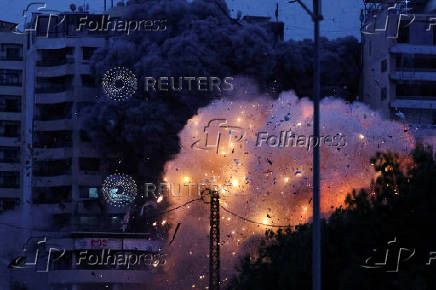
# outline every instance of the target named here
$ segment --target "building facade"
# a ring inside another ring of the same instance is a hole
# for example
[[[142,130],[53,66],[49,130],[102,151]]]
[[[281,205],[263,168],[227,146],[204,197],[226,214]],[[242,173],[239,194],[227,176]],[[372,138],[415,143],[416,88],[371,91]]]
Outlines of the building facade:
[[[362,58],[363,62],[362,81],[362,101],[368,104],[386,118],[398,119],[408,125],[411,133],[415,135],[418,142],[436,146],[436,27],[431,25],[432,17],[436,17],[436,12],[428,6],[430,1],[419,1],[365,0],[365,9],[362,15]]]
[[[21,154],[24,149],[23,141],[25,117],[25,108],[26,104],[24,87],[25,79],[24,71],[25,66],[26,38],[22,35],[14,34],[9,31],[17,24],[0,21],[0,211],[15,208],[20,202],[22,198],[23,188],[23,175],[24,159]]]

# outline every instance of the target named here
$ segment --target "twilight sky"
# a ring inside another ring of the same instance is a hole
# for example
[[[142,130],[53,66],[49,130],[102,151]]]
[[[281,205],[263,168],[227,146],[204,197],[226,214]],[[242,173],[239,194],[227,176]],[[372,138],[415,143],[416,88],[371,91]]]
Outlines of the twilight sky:
[[[274,18],[276,3],[279,3],[279,20],[285,22],[285,39],[291,38],[295,39],[312,38],[313,32],[313,27],[311,19],[297,3],[289,4],[289,0],[226,0],[233,15],[239,10],[245,15],[268,16]],[[330,38],[335,38],[350,35],[360,38],[360,22],[359,18],[362,0],[322,0],[323,4],[322,11],[325,19],[321,23],[321,35]],[[74,3],[78,6],[82,5],[85,1],[89,4],[91,12],[102,12],[104,0],[6,0],[1,0],[0,20],[4,20],[14,22],[20,22],[22,10],[30,3],[35,2],[46,2],[49,9],[62,10],[69,10],[69,4]],[[311,8],[312,0],[302,0]],[[115,4],[119,0],[114,0]],[[109,6],[110,0],[107,0]]]

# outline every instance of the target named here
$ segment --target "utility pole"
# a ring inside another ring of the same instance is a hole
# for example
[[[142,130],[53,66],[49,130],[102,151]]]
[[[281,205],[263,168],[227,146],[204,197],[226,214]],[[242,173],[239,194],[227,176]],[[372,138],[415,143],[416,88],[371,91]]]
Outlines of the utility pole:
[[[313,207],[312,240],[312,290],[321,290],[321,240],[320,217],[320,146],[315,146],[313,153]],[[321,13],[321,0],[313,0],[314,42],[314,74],[313,78],[314,84],[314,118],[313,116],[314,124],[314,131],[313,133],[315,140],[320,140],[320,128],[319,130],[320,112],[319,106],[320,98],[320,22],[322,18]]]
[[[321,239],[320,216],[320,150],[319,146],[315,146],[313,152],[313,211],[312,234],[312,290],[321,290]],[[292,0],[288,3],[293,3],[297,2],[311,17],[314,23],[314,53],[313,76],[313,126],[313,134],[315,139],[319,141],[320,133],[319,127],[320,113],[319,107],[320,97],[320,22],[323,18],[321,12],[321,0],[313,0],[313,12],[300,0]]]
[[[220,223],[220,213],[219,196],[218,192],[213,190],[209,190],[210,196],[210,238],[209,261],[209,290],[218,290],[220,287]]]

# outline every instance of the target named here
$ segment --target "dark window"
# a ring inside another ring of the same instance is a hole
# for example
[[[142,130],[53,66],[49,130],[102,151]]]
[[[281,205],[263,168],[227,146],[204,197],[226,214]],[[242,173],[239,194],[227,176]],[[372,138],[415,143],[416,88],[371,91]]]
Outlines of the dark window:
[[[88,61],[90,60],[93,54],[96,49],[96,47],[84,47],[82,48],[83,56],[83,60]]]
[[[0,136],[5,137],[20,137],[20,121],[4,121],[0,120]]]
[[[436,45],[436,27],[434,26],[431,27],[433,34],[433,45]]]
[[[436,97],[436,84],[428,83],[416,83],[410,84],[404,83],[402,84],[397,84],[396,89],[396,93],[397,97],[405,97],[403,96],[412,97]]]
[[[71,119],[72,115],[72,103],[60,103],[58,104],[49,104],[39,105],[37,106],[38,110],[38,113],[35,119],[37,120],[44,121],[52,120]]]
[[[37,204],[50,204],[64,202],[71,202],[72,189],[71,186],[61,186],[57,187],[43,187],[45,188],[35,187],[33,189],[33,202]]]
[[[385,87],[383,88],[381,88],[381,92],[380,96],[381,94],[381,98],[382,102],[384,100],[386,100],[387,96],[387,88]]]
[[[1,44],[0,49],[0,60],[4,60],[19,61],[23,59],[23,46],[20,44]]]
[[[399,29],[397,42],[400,43],[409,43],[410,26],[405,27],[407,24],[408,26],[408,21],[404,21],[404,20],[400,22],[400,27]]]
[[[97,172],[99,171],[100,163],[99,159],[95,158],[79,158],[79,166],[80,170],[85,172],[86,173],[91,173]]]
[[[21,86],[22,82],[22,72],[21,70],[1,69],[0,70],[0,85],[5,86]]]
[[[386,72],[387,70],[387,60],[385,59],[386,60],[382,60],[381,63],[381,72]]]
[[[0,112],[21,112],[21,98],[20,96],[0,95]]]
[[[20,174],[19,172],[9,171],[0,171],[0,187],[7,188],[19,188]]]
[[[436,125],[436,112],[433,112],[432,115],[432,125]]]
[[[41,131],[35,133],[34,140],[34,147],[37,148],[52,148],[71,147],[72,143],[72,132],[70,131],[49,131],[47,132]]]
[[[66,58],[67,50],[66,48],[62,49],[50,49],[38,50],[38,55],[39,59],[37,62],[37,66],[57,66],[61,65],[66,64],[67,60]]]
[[[92,140],[88,133],[86,131],[82,130],[80,130],[80,141],[83,142],[91,142]]]
[[[0,162],[19,162],[20,160],[20,148],[18,147],[6,147],[2,146],[1,148],[0,146]]]
[[[19,206],[20,200],[16,198],[1,198],[0,201],[0,210],[11,210],[18,206]]]
[[[82,81],[82,86],[85,87],[96,87],[96,81],[94,76],[90,75],[81,75]]]
[[[53,176],[57,176],[71,174],[71,159],[66,159],[62,160],[34,161],[33,172],[34,176],[46,177]]]
[[[35,92],[38,93],[57,93],[64,92],[72,87],[72,76],[61,76],[63,77],[45,78],[41,77],[37,78],[37,80]]]

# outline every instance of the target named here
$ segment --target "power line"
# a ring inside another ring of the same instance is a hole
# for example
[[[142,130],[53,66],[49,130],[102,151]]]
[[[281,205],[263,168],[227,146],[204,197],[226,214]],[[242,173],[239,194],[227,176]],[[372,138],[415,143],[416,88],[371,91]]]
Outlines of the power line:
[[[222,206],[220,206],[223,210],[232,215],[238,218],[247,222],[255,224],[269,227],[282,228],[286,228],[290,227],[291,228],[296,226],[288,225],[271,225],[258,222],[255,221],[242,216],[237,214]]]

